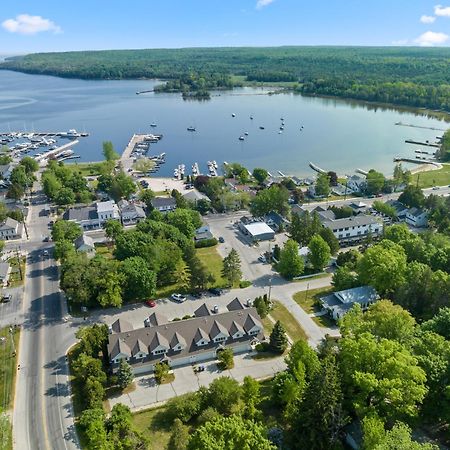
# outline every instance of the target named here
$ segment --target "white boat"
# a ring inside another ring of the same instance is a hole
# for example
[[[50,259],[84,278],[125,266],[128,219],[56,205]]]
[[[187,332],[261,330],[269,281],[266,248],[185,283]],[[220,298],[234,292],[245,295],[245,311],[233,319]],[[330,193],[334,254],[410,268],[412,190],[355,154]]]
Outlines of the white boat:
[[[150,124],[150,126],[154,128],[155,127],[157,127],[157,124],[153,122],[153,123]]]
[[[240,141],[244,141],[245,137],[244,139],[244,136],[240,135],[242,136],[238,136],[240,137],[238,138]]]
[[[243,133],[245,134],[243,135],[248,136],[249,133],[247,131]]]
[[[196,128],[192,126],[189,126],[187,129],[187,131],[195,132],[196,130]]]

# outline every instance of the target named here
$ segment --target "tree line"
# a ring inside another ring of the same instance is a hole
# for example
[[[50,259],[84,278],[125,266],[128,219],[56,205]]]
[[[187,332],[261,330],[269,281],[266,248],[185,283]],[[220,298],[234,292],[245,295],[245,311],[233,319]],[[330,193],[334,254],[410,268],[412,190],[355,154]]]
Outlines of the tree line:
[[[306,94],[317,94],[435,109],[450,110],[450,77],[448,69],[449,48],[408,48],[391,47],[387,48],[337,47],[300,47],[242,48],[202,48],[92,51],[56,53],[40,53],[11,58],[0,64],[0,68],[30,73],[54,75],[71,78],[102,79],[161,78],[179,82],[192,74],[199,80],[204,79],[206,88],[210,77],[227,80],[225,88],[242,82],[230,79],[231,74],[243,77],[250,81],[290,81],[296,91]]]

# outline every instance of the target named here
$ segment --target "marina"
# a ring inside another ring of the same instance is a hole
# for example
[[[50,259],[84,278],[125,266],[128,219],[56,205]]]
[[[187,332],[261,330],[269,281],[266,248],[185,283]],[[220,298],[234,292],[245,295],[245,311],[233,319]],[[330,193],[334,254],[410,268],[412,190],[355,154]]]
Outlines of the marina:
[[[404,140],[409,139],[419,142],[436,142],[436,138],[447,126],[446,122],[416,111],[388,109],[341,100],[286,94],[272,96],[255,94],[267,93],[268,88],[239,88],[231,93],[223,91],[206,102],[185,101],[177,94],[156,94],[151,92],[138,96],[136,92],[152,90],[157,81],[149,80],[118,80],[100,81],[68,79],[59,79],[55,88],[55,78],[4,71],[0,73],[0,90],[8,93],[8,99],[0,100],[0,129],[4,132],[0,139],[6,139],[10,131],[20,131],[22,135],[37,131],[32,139],[58,140],[46,146],[23,138],[4,143],[9,146],[27,144],[38,145],[34,148],[17,149],[22,155],[49,151],[51,147],[63,145],[69,130],[89,131],[89,136],[77,138],[80,142],[72,148],[82,162],[102,160],[102,142],[110,140],[119,153],[127,147],[130,137],[136,134],[163,134],[165,138],[150,143],[149,150],[141,145],[139,157],[148,158],[165,153],[165,164],[159,164],[157,175],[172,178],[174,169],[182,162],[186,167],[186,173],[190,175],[193,164],[197,161],[201,173],[209,175],[207,160],[239,162],[251,171],[256,167],[263,167],[275,174],[280,171],[302,177],[311,173],[308,161],[341,174],[359,167],[367,170],[373,168],[386,174],[392,173],[394,157],[412,157],[414,149]],[[32,98],[34,103],[10,108],[11,98]],[[415,127],[395,126],[400,121]],[[132,169],[133,161],[124,165]],[[196,131],[188,132],[187,127],[192,127]],[[61,98],[60,91],[68,94]],[[430,148],[416,144],[418,148]],[[240,93],[249,95],[234,96]]]

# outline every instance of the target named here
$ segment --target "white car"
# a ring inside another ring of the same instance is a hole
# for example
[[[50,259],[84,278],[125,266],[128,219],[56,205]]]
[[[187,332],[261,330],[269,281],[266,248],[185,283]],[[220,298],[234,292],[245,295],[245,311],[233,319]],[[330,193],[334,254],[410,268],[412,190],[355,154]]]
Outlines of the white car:
[[[177,293],[175,293],[171,295],[171,298],[175,301],[179,303],[182,303],[186,301],[186,297],[181,294]]]
[[[266,263],[266,259],[264,255],[262,255],[258,257],[258,260],[263,263]]]

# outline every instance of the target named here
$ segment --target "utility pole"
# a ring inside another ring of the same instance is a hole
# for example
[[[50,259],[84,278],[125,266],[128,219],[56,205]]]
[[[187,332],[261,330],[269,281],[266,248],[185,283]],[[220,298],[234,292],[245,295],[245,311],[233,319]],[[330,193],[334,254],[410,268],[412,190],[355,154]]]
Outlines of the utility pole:
[[[20,279],[23,280],[23,275],[22,271],[20,255],[18,249],[17,245],[16,248],[16,256],[18,264],[20,276]]]
[[[269,280],[269,288],[268,299],[270,305],[271,297],[272,281],[272,277],[270,277]]]
[[[305,303],[306,303],[308,299],[309,283],[307,283],[307,286],[305,298]]]
[[[16,354],[15,344],[14,339],[14,329],[12,325],[11,327],[10,325],[9,330],[11,341],[11,346],[13,350],[13,356],[17,355]]]

